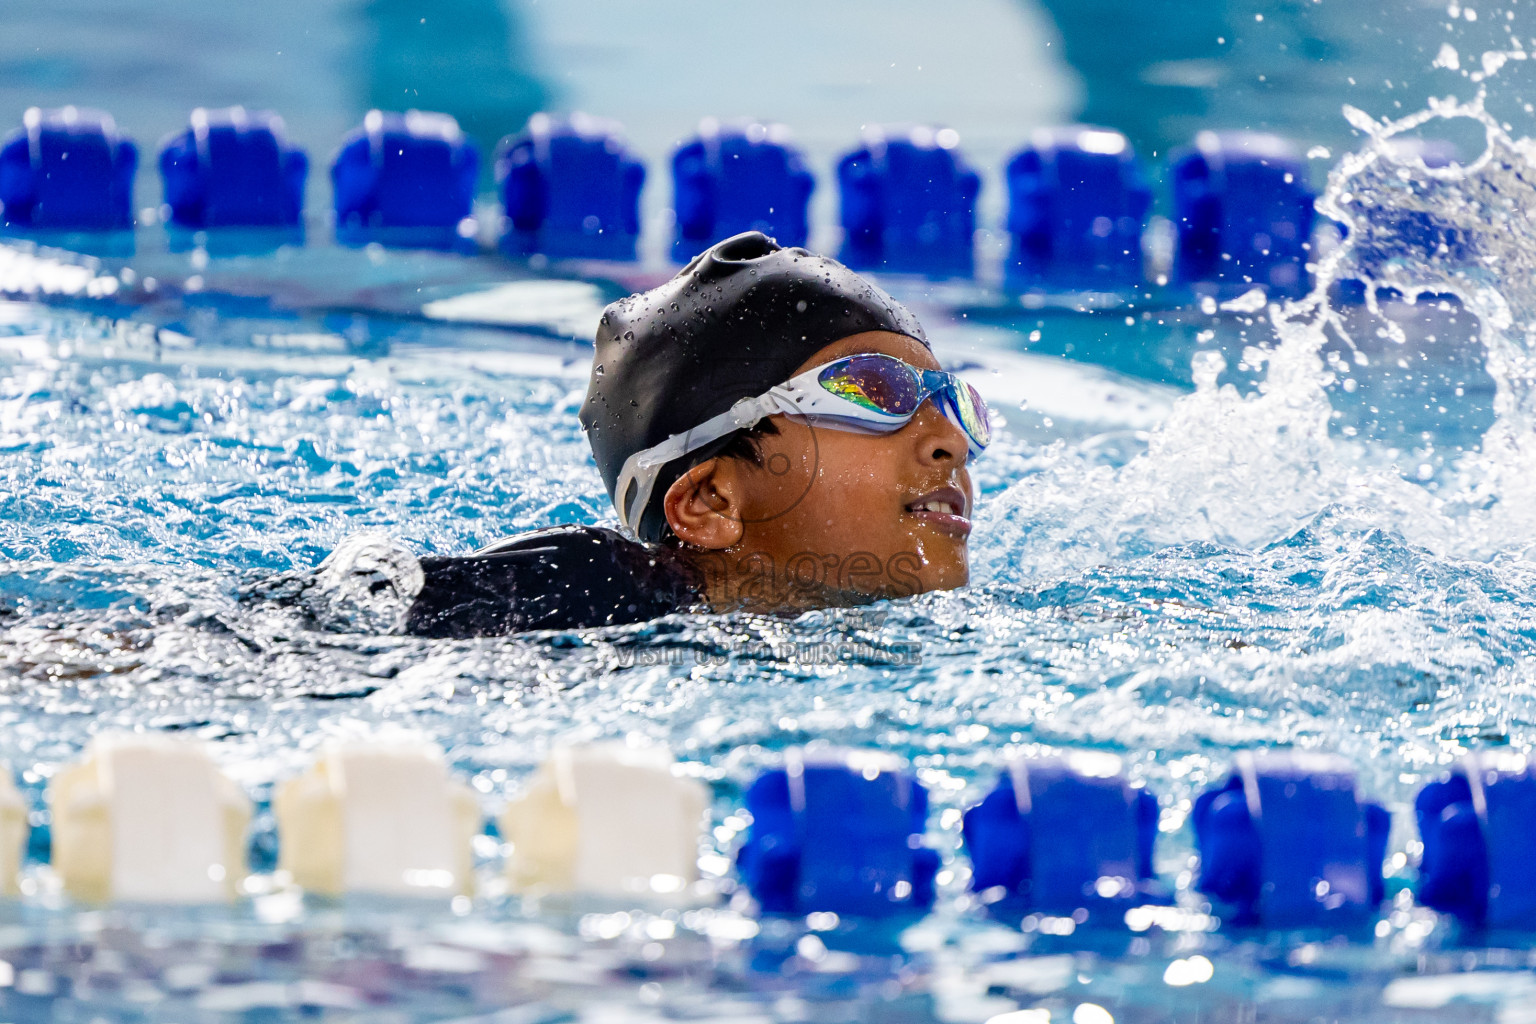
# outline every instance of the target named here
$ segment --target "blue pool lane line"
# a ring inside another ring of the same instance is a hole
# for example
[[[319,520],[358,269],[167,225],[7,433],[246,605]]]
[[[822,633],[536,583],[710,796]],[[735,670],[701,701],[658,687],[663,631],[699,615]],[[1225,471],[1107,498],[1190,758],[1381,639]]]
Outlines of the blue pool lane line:
[[[472,215],[480,161],[478,148],[450,115],[410,111],[403,114],[372,110],[365,116],[363,124],[347,135],[331,166],[338,240],[352,245],[374,242],[449,248],[474,234]]]
[[[1126,781],[1118,757],[1094,752],[1076,752],[1057,757],[1018,758],[1010,763],[991,792],[963,815],[963,837],[972,865],[972,887],[993,911],[1018,916],[1032,911],[1069,915],[1084,908],[1098,921],[1117,921],[1128,907],[1150,902],[1167,902],[1165,890],[1156,882],[1153,859],[1159,816],[1158,802],[1149,792]]]
[[[110,115],[100,111],[68,107],[52,110],[28,109],[22,127],[0,143],[0,224],[16,229],[108,231],[132,228],[132,183],[138,160],[136,144],[120,135]]]
[[[192,112],[187,129],[162,142],[158,162],[172,225],[195,230],[225,227],[300,227],[309,161],[303,151],[287,142],[282,119],[269,112],[248,113],[241,107],[211,111],[200,108]]]
[[[1242,753],[1225,780],[1201,794],[1194,805],[1192,816],[1201,863],[1199,888],[1226,910],[1224,918],[1235,924],[1282,928],[1328,926],[1347,931],[1370,921],[1384,897],[1383,867],[1391,822],[1386,808],[1360,798],[1354,770],[1339,757],[1295,752]]]
[[[975,203],[981,184],[979,175],[967,165],[958,148],[959,136],[953,129],[920,127],[899,134],[879,129],[867,129],[861,146],[842,157],[837,166],[844,237],[841,259],[853,269],[969,278],[974,272]]]
[[[1200,864],[1194,883],[1226,928],[1369,936],[1382,906],[1389,813],[1362,795],[1352,766],[1339,757],[1298,750],[1238,753],[1228,775],[1199,794],[1190,817]],[[928,841],[929,794],[908,765],[885,751],[812,748],[786,750],[779,765],[760,772],[741,800],[746,833],[736,852],[737,876],[763,916],[913,921],[933,909],[942,860]],[[1021,756],[1005,765],[992,791],[962,814],[963,849],[971,864],[970,888],[988,915],[1018,924],[1027,915],[1059,916],[1113,931],[1129,926],[1128,912],[1174,902],[1153,864],[1160,809],[1154,795],[1125,776],[1119,758],[1096,750]],[[47,795],[54,814],[51,865],[75,898],[85,901],[207,902],[234,897],[244,876],[251,800],[215,766],[203,745],[177,736],[99,737],[83,759],[57,772]],[[334,898],[354,891],[432,897],[471,890],[470,849],[484,822],[478,802],[430,742],[403,733],[388,740],[327,748],[306,775],[282,784],[275,805],[283,871],[304,889]],[[713,900],[720,889],[699,881],[693,862],[702,846],[706,793],[660,748],[640,752],[599,744],[560,752],[501,818],[503,835],[516,835],[515,867],[520,891],[577,892],[616,899]],[[1536,888],[1529,869],[1536,855],[1536,769],[1528,757],[1507,751],[1472,755],[1420,791],[1415,807],[1424,851],[1415,891],[1420,905],[1446,913],[1469,929],[1536,929]],[[26,840],[26,808],[13,782],[0,778],[0,865],[11,893]],[[131,812],[160,822],[120,832],[132,848],[125,863],[95,851],[114,814]],[[612,822],[627,815],[620,832],[655,829],[642,844],[622,842]],[[360,785],[347,786],[347,759],[369,761]],[[374,836],[414,835],[370,854]],[[155,855],[175,831],[175,856]],[[363,831],[349,839],[345,821]]]
[[[1274,295],[1298,295],[1309,289],[1305,267],[1313,227],[1315,194],[1307,183],[1307,165],[1291,145],[1278,137],[1250,132],[1221,133],[1199,132],[1193,145],[1170,154],[1170,165],[1177,237],[1175,278],[1183,283],[1261,284]]]
[[[737,858],[738,871],[764,913],[794,915],[825,913],[859,917],[885,917],[924,913],[933,905],[940,856],[922,841],[929,809],[926,788],[892,756],[872,751],[811,754],[794,749],[786,754],[783,767],[764,771],[749,788],[744,801],[753,823]]]
[[[616,124],[578,114],[566,119],[537,113],[522,133],[505,138],[498,147],[494,164],[499,196],[507,222],[499,245],[513,258],[537,255],[559,258],[634,261],[641,227],[639,201],[646,176],[645,165],[629,151]]]
[[[1019,289],[1056,286],[1088,291],[1113,291],[1146,280],[1143,244],[1153,197],[1142,166],[1128,140],[1120,132],[1081,126],[1038,131],[1007,163],[1005,174],[1009,194],[1008,233],[1013,243],[1006,271],[1009,283]]]
[[[1007,282],[1015,289],[1116,291],[1148,284],[1143,252],[1151,197],[1143,167],[1121,132],[1087,125],[1040,131],[1007,161]],[[1302,159],[1290,142],[1268,134],[1203,132],[1170,163],[1178,283],[1238,291],[1257,285],[1286,296],[1304,290],[1315,197]],[[500,246],[508,255],[633,261],[646,168],[628,151],[619,126],[596,118],[538,114],[524,131],[503,140],[495,155]],[[956,280],[974,275],[975,206],[981,183],[950,128],[871,129],[837,164],[844,260],[856,268]],[[343,140],[331,163],[336,237],[342,243],[475,250],[479,228],[473,216],[480,153],[448,114],[374,111]],[[762,229],[788,246],[806,243],[814,178],[783,125],[707,121],[672,155],[673,257],[682,263],[710,244],[741,231]],[[137,151],[104,113],[67,108],[31,111],[0,149],[0,227],[13,232],[123,230],[132,227],[130,201]],[[298,225],[307,158],[286,139],[277,115],[236,108],[194,111],[189,128],[164,142],[158,159],[171,226],[192,229]]]
[[[808,204],[816,182],[784,126],[757,123],[725,124],[707,118],[696,137],[681,144],[672,159],[676,232],[671,254],[682,263],[716,242],[746,231],[760,230],[774,237],[784,246],[804,246],[809,236]]]
[[[1423,847],[1418,898],[1425,906],[1451,914],[1471,927],[1515,928],[1536,926],[1536,791],[1536,769],[1526,757],[1508,752],[1489,752],[1469,755],[1445,777],[1422,788],[1414,805]]]

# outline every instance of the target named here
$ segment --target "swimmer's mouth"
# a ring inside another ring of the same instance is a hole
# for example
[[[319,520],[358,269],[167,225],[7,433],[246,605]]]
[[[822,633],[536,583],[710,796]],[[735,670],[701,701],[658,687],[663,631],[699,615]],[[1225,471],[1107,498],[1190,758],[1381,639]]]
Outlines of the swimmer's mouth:
[[[963,537],[969,534],[971,528],[966,497],[958,488],[946,487],[926,493],[904,507],[905,513],[937,527],[943,531]]]

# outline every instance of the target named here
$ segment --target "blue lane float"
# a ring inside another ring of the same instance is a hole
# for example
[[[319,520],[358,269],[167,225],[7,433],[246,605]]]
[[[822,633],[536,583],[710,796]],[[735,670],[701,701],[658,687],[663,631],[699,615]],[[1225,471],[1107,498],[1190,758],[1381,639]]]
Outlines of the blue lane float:
[[[1315,193],[1308,183],[1307,166],[1289,142],[1277,136],[1251,132],[1215,133],[1199,132],[1192,146],[1175,151],[1169,158],[1176,233],[1175,279],[1187,284],[1209,283],[1241,291],[1258,284],[1276,295],[1296,295],[1308,287],[1305,268],[1315,216]]]
[[[672,255],[683,263],[715,242],[744,231],[761,230],[786,246],[804,246],[808,237],[808,204],[816,183],[799,150],[791,144],[787,127],[757,123],[729,125],[708,118],[701,126],[698,136],[682,145],[672,157],[676,231]]]
[[[479,151],[450,115],[411,110],[402,114],[370,110],[362,124],[347,135],[331,167],[338,238],[348,242],[372,240],[375,232],[395,232],[394,240],[407,240],[414,234],[424,244],[451,244],[472,213],[479,167]]]
[[[158,161],[172,225],[194,229],[229,227],[297,227],[301,222],[308,165],[306,153],[287,142],[281,117],[269,111],[249,112],[238,106],[220,110],[195,109],[190,116],[188,128],[163,142]]]
[[[25,112],[22,128],[0,142],[0,224],[8,228],[73,231],[110,231],[132,227],[132,190],[138,150],[132,141],[120,135],[109,113],[70,106],[47,111],[34,107]]]
[[[1391,822],[1384,807],[1360,798],[1355,774],[1346,761],[1333,756],[1282,751],[1240,754],[1228,778],[1198,796],[1191,813],[1201,863],[1198,888],[1224,906],[1233,924],[1279,928],[1326,927],[1348,930],[1368,921],[1384,897],[1383,863]]]
[[[975,202],[980,189],[980,178],[965,162],[958,149],[959,135],[953,129],[922,126],[899,132],[879,128],[866,132],[861,146],[842,157],[837,166],[844,242],[841,258],[853,269],[964,277],[974,273]]]
[[[1012,290],[1119,291],[1144,284],[1142,246],[1150,195],[1131,146],[1114,130],[1075,126],[1042,131],[1008,163],[1010,255],[1004,276]],[[1306,165],[1287,141],[1263,133],[1202,133],[1171,159],[1170,176],[1177,240],[1173,279],[1180,286],[1231,293],[1257,285],[1278,296],[1294,295],[1308,286],[1305,267],[1315,215]],[[624,145],[615,126],[596,118],[539,115],[498,149],[497,179],[506,225],[499,242],[507,255],[633,260],[641,227],[638,204],[646,168]],[[960,155],[956,132],[925,128],[873,131],[838,163],[844,260],[859,269],[963,278],[974,274],[975,205],[981,181]],[[480,154],[445,113],[374,111],[344,140],[331,166],[337,236],[342,242],[475,248],[479,233],[473,217]],[[784,126],[709,120],[672,157],[675,225],[672,253],[679,262],[732,233],[762,229],[786,245],[805,245],[814,179]],[[104,114],[72,108],[46,112],[33,108],[0,150],[0,226],[19,231],[110,231],[132,226],[131,193],[137,151]],[[190,128],[167,141],[160,158],[172,226],[201,231],[216,227],[295,226],[302,218],[304,154],[284,140],[277,117],[237,109],[199,112]],[[1417,155],[1433,168],[1452,162],[1453,150],[1429,140]],[[1426,225],[1405,244],[1454,244],[1437,225]]]
[[[1423,847],[1418,895],[1423,905],[1453,915],[1469,927],[1536,927],[1536,878],[1530,870],[1536,862],[1536,769],[1526,757],[1510,752],[1470,754],[1441,780],[1425,785],[1414,802]]]
[[[1134,904],[1161,899],[1154,884],[1153,853],[1159,814],[1157,801],[1147,790],[1129,785],[1118,758],[1102,753],[1082,752],[1059,757],[1020,758],[1011,763],[990,794],[963,815],[963,835],[973,868],[972,887],[994,910],[1011,913],[1036,911],[1070,913],[1080,908],[1113,915]]]
[[[801,915],[820,911],[870,919],[924,913],[932,906],[939,855],[922,843],[928,808],[927,792],[896,758],[875,752],[818,753],[794,750],[786,753],[784,767],[763,772],[748,790],[744,804],[752,817],[749,835],[738,855],[738,871],[764,913]]]
[[[640,228],[639,199],[646,175],[645,165],[628,150],[616,123],[577,114],[565,119],[537,113],[523,132],[502,140],[495,159],[496,179],[508,223],[501,245],[510,256],[540,254],[555,258],[634,259]]]
[[[1009,205],[1007,226],[1012,247],[1007,273],[1010,285],[1020,288],[1112,290],[1140,285],[1145,276],[1142,242],[1153,195],[1133,149],[1122,133],[1097,127],[1075,126],[1037,131],[1030,143],[1011,158],[1006,169]]]

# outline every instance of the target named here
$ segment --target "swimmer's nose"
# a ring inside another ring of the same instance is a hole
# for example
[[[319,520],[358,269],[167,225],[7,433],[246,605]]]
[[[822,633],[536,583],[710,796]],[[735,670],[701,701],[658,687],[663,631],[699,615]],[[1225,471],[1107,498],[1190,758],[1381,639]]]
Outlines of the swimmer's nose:
[[[925,464],[947,468],[965,464],[969,449],[968,439],[961,428],[942,413],[932,398],[922,405],[912,422],[916,435],[915,440],[919,460]]]

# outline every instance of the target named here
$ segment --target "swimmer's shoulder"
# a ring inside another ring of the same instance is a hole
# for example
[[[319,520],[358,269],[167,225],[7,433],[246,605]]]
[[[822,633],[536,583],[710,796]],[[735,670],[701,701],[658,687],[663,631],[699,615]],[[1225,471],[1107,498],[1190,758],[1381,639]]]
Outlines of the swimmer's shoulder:
[[[483,558],[509,554],[533,552],[548,554],[564,551],[582,551],[587,548],[609,552],[631,548],[646,550],[645,546],[627,538],[617,531],[608,528],[580,525],[560,525],[531,531],[498,540],[475,551],[469,558]]]
[[[525,533],[493,543],[467,556],[421,558],[424,584],[409,613],[405,631],[420,636],[457,637],[496,635],[535,630],[566,630],[641,622],[690,607],[698,601],[697,579],[673,552],[632,541],[614,530],[589,526],[559,526]]]

